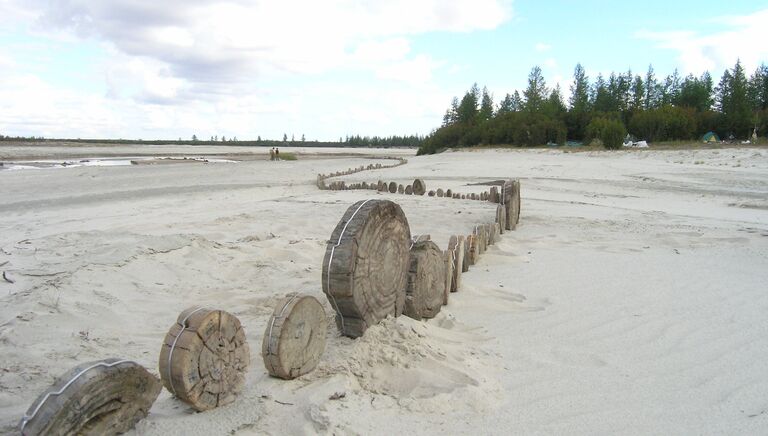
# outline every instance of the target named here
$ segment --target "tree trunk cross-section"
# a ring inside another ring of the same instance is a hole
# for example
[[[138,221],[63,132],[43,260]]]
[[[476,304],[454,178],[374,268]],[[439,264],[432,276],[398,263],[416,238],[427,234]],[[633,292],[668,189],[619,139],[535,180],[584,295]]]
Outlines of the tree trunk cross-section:
[[[414,243],[410,250],[410,257],[404,314],[414,319],[432,318],[438,314],[443,304],[446,277],[445,276],[445,255],[433,241],[420,241]]]
[[[397,191],[398,186],[396,182],[390,182],[388,186],[388,191],[391,193],[396,193]]]
[[[135,424],[146,416],[162,388],[160,381],[143,367],[132,361],[111,358],[102,361],[90,362],[78,365],[61,376],[44,392],[34,401],[20,422],[19,429],[21,435],[114,435],[123,433],[133,428]]]
[[[450,296],[453,278],[453,264],[454,266],[453,252],[447,249],[444,253],[444,286],[443,301],[443,305],[447,305],[449,301],[449,296]]]
[[[412,186],[413,186],[413,194],[416,195],[424,195],[426,191],[426,185],[422,179],[415,179]]]
[[[199,411],[212,409],[233,402],[243,386],[250,361],[250,354],[244,330],[236,317],[223,310],[214,310],[197,307],[191,307],[181,312],[175,324],[171,327],[162,346],[159,361],[159,370],[164,386],[177,397]]]
[[[499,234],[503,234],[505,228],[506,216],[506,211],[504,205],[500,204],[498,206],[497,204],[496,217],[496,221],[499,225]]]
[[[461,278],[463,270],[465,248],[464,247],[465,242],[463,236],[458,236],[454,235],[449,238],[448,250],[452,253],[453,265],[451,288],[451,292],[458,292],[461,287]]]
[[[520,184],[519,180],[506,180],[502,189],[503,195],[502,197],[505,205],[506,215],[505,230],[515,230],[517,224],[519,220],[520,206]]]
[[[406,217],[399,205],[391,201],[370,199],[357,202],[348,209],[332,233],[326,249],[322,267],[322,287],[337,315],[336,322],[342,334],[354,338],[362,336],[367,328],[378,323],[388,315],[398,316],[403,312],[409,258],[410,230]]]
[[[325,312],[319,301],[312,296],[299,294],[284,298],[278,303],[267,325],[262,344],[262,355],[266,369],[271,376],[287,379],[292,379],[311,372],[316,366],[325,350],[327,325]]]

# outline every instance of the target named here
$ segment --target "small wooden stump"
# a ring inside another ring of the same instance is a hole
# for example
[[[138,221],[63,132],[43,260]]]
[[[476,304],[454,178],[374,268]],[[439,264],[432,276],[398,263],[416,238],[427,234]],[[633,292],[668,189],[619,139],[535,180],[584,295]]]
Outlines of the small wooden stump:
[[[443,300],[443,305],[447,305],[449,300],[449,296],[451,292],[452,283],[453,275],[453,253],[447,249],[444,253],[444,277]]]
[[[414,319],[432,318],[438,314],[443,304],[445,285],[444,254],[433,241],[421,241],[413,244],[410,250],[410,262],[407,282],[404,314]]]
[[[86,363],[77,366],[63,374],[33,402],[19,423],[20,435],[117,435],[131,430],[137,422],[146,417],[162,388],[160,381],[143,367],[135,362],[114,358]]]
[[[244,330],[236,316],[222,310],[214,310],[198,307],[191,307],[181,312],[166,336],[160,352],[159,371],[164,386],[173,394],[199,411],[212,409],[233,402],[243,386],[250,361],[250,353]]]
[[[459,292],[461,285],[461,276],[463,271],[464,257],[464,237],[454,235],[449,238],[448,250],[452,253],[453,266],[451,286],[451,292]]]
[[[444,192],[442,188],[438,188],[436,192],[437,197],[442,197],[444,196]]]
[[[323,259],[322,280],[323,292],[327,295],[336,313],[336,322],[342,334],[355,338],[363,335],[367,328],[376,324],[388,315],[397,316],[402,313],[404,304],[409,262],[409,246],[411,237],[408,222],[400,206],[391,201],[370,199],[357,202],[348,209],[332,233]]]
[[[499,233],[503,235],[505,225],[506,217],[506,212],[504,207],[502,204],[498,204],[500,205],[497,205],[496,214],[496,220],[495,220],[499,225]]]
[[[397,191],[397,183],[395,182],[390,182],[388,188],[389,192],[392,193],[396,193]]]
[[[472,234],[467,236],[468,254],[467,258],[469,266],[475,265],[479,258],[479,246],[478,235]]]
[[[404,194],[404,189],[405,189],[403,185],[399,183],[397,192],[400,194]]]
[[[292,379],[311,372],[316,366],[325,350],[327,325],[325,312],[320,302],[312,296],[297,294],[283,299],[278,303],[267,325],[262,344],[262,355],[266,369],[271,376],[286,379]]]
[[[418,178],[414,180],[413,185],[413,194],[416,195],[424,195],[426,191],[426,186],[423,180]]]
[[[411,185],[407,185],[404,191],[405,195],[412,195],[413,193]]]

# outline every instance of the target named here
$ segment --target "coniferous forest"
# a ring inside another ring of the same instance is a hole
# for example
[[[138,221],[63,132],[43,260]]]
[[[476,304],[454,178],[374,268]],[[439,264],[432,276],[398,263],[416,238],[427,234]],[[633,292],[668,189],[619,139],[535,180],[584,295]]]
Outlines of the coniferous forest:
[[[699,140],[707,132],[715,132],[722,139],[746,140],[755,135],[765,137],[768,132],[768,66],[762,65],[749,76],[744,68],[739,60],[732,68],[727,69],[716,84],[708,71],[698,77],[691,75],[682,78],[677,70],[663,78],[656,75],[651,65],[643,76],[632,72],[612,73],[607,78],[599,74],[592,80],[579,63],[575,66],[568,102],[564,101],[560,86],[548,87],[538,66],[531,69],[526,90],[507,93],[497,105],[490,91],[475,84],[460,99],[455,96],[444,116],[442,125],[424,139],[418,154],[429,154],[447,148],[482,145],[536,146],[551,143],[563,145],[567,140],[589,143],[596,139],[607,148],[619,148],[626,135],[650,142],[684,140]]]

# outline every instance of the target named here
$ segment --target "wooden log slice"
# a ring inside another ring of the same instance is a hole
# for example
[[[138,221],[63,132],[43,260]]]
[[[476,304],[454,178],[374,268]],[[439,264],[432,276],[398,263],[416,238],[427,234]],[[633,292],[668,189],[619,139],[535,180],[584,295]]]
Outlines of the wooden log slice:
[[[445,195],[443,190],[442,188],[438,188],[436,192],[437,197],[443,197]]]
[[[410,260],[406,290],[404,314],[414,319],[432,318],[438,314],[443,304],[445,284],[445,255],[433,241],[421,241],[413,244],[410,250]]]
[[[487,245],[487,241],[486,234],[482,225],[476,225],[474,231],[473,231],[476,236],[477,246],[477,253],[478,257],[484,253]]]
[[[388,188],[389,192],[392,193],[396,193],[397,191],[397,183],[395,182],[390,182]]]
[[[493,240],[493,243],[499,242],[501,233],[500,232],[500,227],[499,223],[495,222],[491,225],[491,232]]]
[[[464,240],[464,261],[461,265],[461,272],[464,273],[468,271],[469,271],[470,264],[469,259],[469,242],[470,244],[469,236],[467,236]]]
[[[499,224],[500,228],[499,234],[503,234],[504,229],[506,217],[506,212],[504,207],[502,204],[498,204],[500,205],[497,205],[496,213],[496,217],[495,221]]]
[[[516,179],[514,184],[515,188],[514,203],[515,201],[515,227],[519,223],[519,219],[521,208],[521,201],[520,184],[520,180]]]
[[[447,250],[443,252],[444,264],[444,279],[443,296],[443,300],[442,304],[447,305],[449,300],[449,296],[451,292],[452,283],[453,277],[453,256],[454,258],[453,251]]]
[[[399,183],[397,191],[400,194],[404,194],[404,189],[405,189],[403,185]]]
[[[453,194],[451,189],[446,189],[445,193],[445,197],[450,198],[452,198]]]
[[[327,325],[325,312],[320,302],[312,296],[298,294],[282,299],[276,306],[272,315],[268,321],[262,344],[262,355],[266,369],[271,376],[286,379],[292,379],[311,372],[316,366],[325,350]]]
[[[426,185],[422,179],[416,179],[414,180],[413,185],[413,194],[416,195],[424,195],[426,191]]]
[[[80,364],[63,374],[32,403],[19,423],[20,435],[117,435],[131,430],[137,422],[146,417],[152,405],[162,389],[160,381],[139,364],[128,360],[112,358]]]
[[[413,192],[412,189],[411,185],[407,185],[404,191],[405,195],[412,195]]]
[[[451,292],[458,292],[461,287],[461,276],[463,271],[464,257],[464,237],[454,235],[449,238],[448,250],[452,253],[453,267],[451,285]]]
[[[469,266],[475,265],[479,257],[478,238],[476,234],[472,234],[467,236],[467,258]]]
[[[323,292],[327,295],[336,313],[336,322],[342,334],[355,338],[361,336],[368,327],[376,324],[388,315],[399,316],[403,310],[409,262],[409,243],[411,236],[408,222],[400,206],[391,201],[370,199],[357,202],[348,209],[332,233],[328,244],[323,262],[322,279]]]
[[[437,193],[433,190],[429,190],[431,191],[428,191],[427,195],[430,197],[434,197],[436,194]]]
[[[250,352],[244,331],[237,317],[225,311],[196,307],[191,307],[181,312],[176,322],[169,330],[161,349],[159,361],[159,371],[164,386],[177,397],[199,411],[209,410],[233,402],[245,383],[245,378],[250,361]]]
[[[461,197],[461,199],[466,199],[466,194],[462,194]]]
[[[387,190],[387,184],[384,182],[380,180],[377,183],[377,191],[382,192],[388,191]]]
[[[512,180],[506,180],[502,186],[501,196],[502,200],[505,210],[505,230],[513,230],[513,227],[511,225],[515,213],[512,207],[513,200],[514,188]]]
[[[492,239],[491,241],[492,236],[492,232],[493,228],[492,224],[488,223],[482,225],[485,231],[486,239],[486,250],[487,252],[487,247],[493,244]]]
[[[498,191],[498,187],[494,186],[490,187],[490,192],[489,201],[495,203],[499,203],[498,199],[499,195]]]

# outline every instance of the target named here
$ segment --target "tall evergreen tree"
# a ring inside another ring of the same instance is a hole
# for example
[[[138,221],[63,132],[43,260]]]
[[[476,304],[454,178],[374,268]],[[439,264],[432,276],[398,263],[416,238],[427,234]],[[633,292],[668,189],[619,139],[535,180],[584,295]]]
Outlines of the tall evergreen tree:
[[[524,98],[524,108],[527,112],[536,113],[541,110],[544,102],[548,95],[546,84],[540,67],[536,66],[531,71],[528,78],[528,86],[523,94]]]
[[[443,127],[454,123],[458,121],[458,109],[459,103],[458,98],[454,96],[451,102],[450,106],[447,110],[443,118]]]
[[[632,111],[636,111],[640,110],[644,108],[645,96],[646,92],[645,83],[640,75],[635,76],[631,86],[631,96],[629,102],[629,109]]]
[[[574,69],[573,82],[570,87],[571,95],[569,99],[569,110],[577,112],[586,112],[590,109],[589,92],[589,81],[585,71],[581,64],[579,62]]]
[[[723,117],[723,126],[726,134],[733,135],[738,138],[744,137],[748,137],[753,123],[752,113],[749,100],[748,91],[748,82],[741,62],[738,59],[736,64],[732,70],[726,70],[723,75],[717,89],[717,106]]]
[[[513,104],[513,97],[508,92],[500,103],[499,107],[497,111],[497,115],[500,115],[513,112],[515,111]]]
[[[658,85],[652,65],[649,65],[646,75],[645,80],[645,100],[644,98],[645,109],[647,110],[659,107]]]
[[[466,124],[472,124],[476,123],[478,115],[479,91],[477,84],[473,84],[469,91],[463,97],[457,109],[458,122]]]
[[[493,100],[486,86],[483,88],[479,114],[479,118],[481,122],[487,121],[491,119],[494,115],[493,104]]]

